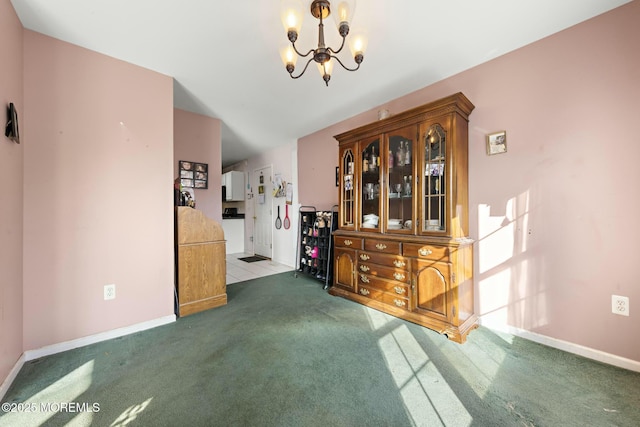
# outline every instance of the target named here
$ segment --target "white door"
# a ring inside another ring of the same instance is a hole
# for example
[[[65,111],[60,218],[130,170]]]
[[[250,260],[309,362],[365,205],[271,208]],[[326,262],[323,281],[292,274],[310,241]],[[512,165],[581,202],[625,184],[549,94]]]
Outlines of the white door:
[[[272,257],[272,224],[273,224],[271,207],[272,205],[272,167],[268,166],[254,171],[254,187],[255,191],[254,202],[254,254],[270,258]]]

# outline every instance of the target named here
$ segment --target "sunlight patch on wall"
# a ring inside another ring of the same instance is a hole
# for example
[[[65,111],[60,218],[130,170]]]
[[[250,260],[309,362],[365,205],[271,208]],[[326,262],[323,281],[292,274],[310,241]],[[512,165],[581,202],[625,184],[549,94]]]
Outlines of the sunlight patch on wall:
[[[514,234],[513,223],[509,223],[506,216],[498,216],[494,217],[490,216],[490,206],[486,205],[480,205],[478,209],[479,231],[478,254],[479,272],[484,273],[497,267],[506,262],[514,256]]]
[[[531,262],[527,259],[523,259],[513,266],[486,276],[478,282],[478,306],[483,325],[494,329],[507,331],[507,325],[525,329],[542,326],[548,324],[548,307],[546,287],[542,278],[537,277],[538,272],[529,271]]]
[[[480,274],[476,277],[479,293],[479,314],[484,325],[500,330],[509,325],[521,328],[532,328],[547,324],[548,306],[542,265],[539,257],[535,257],[535,240],[536,234],[531,215],[532,208],[529,191],[525,191],[505,202],[504,215],[491,215],[491,205],[478,205],[478,227],[479,231],[478,252],[478,269]],[[492,211],[500,211],[500,207],[494,206]]]
[[[400,393],[408,415],[415,426],[470,426],[473,419],[425,352],[405,324],[401,326],[379,340],[379,346]]]
[[[516,239],[519,246],[519,252],[524,253],[529,249],[530,225],[530,208],[531,210],[529,193],[528,191],[519,195],[516,203],[511,203],[513,208],[511,221],[516,223],[516,230],[517,232]]]
[[[506,269],[486,277],[478,282],[479,295],[478,300],[479,314],[482,318],[483,324],[507,324],[509,313],[510,292],[511,278],[512,274],[510,269]]]
[[[503,215],[491,216],[491,205],[482,204],[478,205],[478,227],[479,241],[478,245],[479,253],[478,259],[479,263],[479,272],[484,273],[511,261],[528,250],[530,234],[531,232],[529,223],[530,203],[529,191],[526,191],[517,196],[510,199],[506,202]]]
[[[53,425],[57,414],[61,414],[67,417],[69,413],[78,413],[69,424],[76,425],[91,425],[93,417],[92,411],[97,407],[93,405],[99,402],[86,402],[76,399],[89,389],[92,382],[94,366],[94,361],[92,360],[79,367],[21,403],[23,408],[29,410],[5,413],[1,420],[8,421],[7,425],[47,425],[50,419]]]
[[[517,272],[513,278],[513,283],[510,289],[510,299],[509,324],[517,327],[526,329],[538,327],[548,324],[548,298],[545,279],[541,274],[543,268],[539,263],[535,264],[536,268],[529,272],[532,261],[526,259],[522,261],[514,268]]]

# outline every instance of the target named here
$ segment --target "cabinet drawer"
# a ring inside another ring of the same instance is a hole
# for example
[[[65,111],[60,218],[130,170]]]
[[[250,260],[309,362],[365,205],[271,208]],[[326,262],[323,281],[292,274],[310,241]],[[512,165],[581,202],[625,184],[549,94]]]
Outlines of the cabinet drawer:
[[[447,261],[448,260],[449,252],[447,247],[437,246],[425,244],[425,245],[413,243],[405,243],[403,246],[403,255],[409,257],[413,257],[427,259]]]
[[[399,255],[390,255],[367,252],[360,252],[358,255],[358,261],[372,263],[403,270],[408,271],[409,267],[409,260]]]
[[[366,239],[364,243],[364,249],[376,253],[401,254],[400,250],[401,246],[400,242],[380,240],[374,239]]]
[[[334,236],[334,243],[336,247],[343,247],[357,249],[362,249],[362,238],[357,238],[341,236]]]
[[[404,310],[409,310],[409,298],[404,296],[385,292],[368,285],[360,285],[358,290],[358,294],[374,300],[376,300],[395,307],[400,308]]]
[[[358,282],[358,287],[363,287],[374,288],[386,292],[408,298],[410,294],[410,288],[408,282],[404,283],[404,282],[393,281],[379,278],[358,272],[357,278]]]
[[[393,280],[400,282],[409,283],[410,278],[410,274],[406,269],[402,269],[387,267],[372,263],[359,261],[358,264],[358,273],[364,273],[371,276],[378,277],[386,279]]]

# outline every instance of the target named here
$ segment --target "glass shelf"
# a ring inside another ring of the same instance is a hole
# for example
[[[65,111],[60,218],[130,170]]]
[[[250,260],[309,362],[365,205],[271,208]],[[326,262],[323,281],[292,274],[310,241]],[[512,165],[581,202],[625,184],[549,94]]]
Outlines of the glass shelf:
[[[380,157],[380,139],[377,137],[361,143],[360,150],[361,172],[360,176],[361,182],[361,212],[360,225],[362,229],[371,230],[378,230],[380,226],[381,198],[381,194],[380,171],[384,163]]]
[[[388,185],[388,194],[386,198],[386,209],[385,228],[386,232],[404,234],[413,232],[413,196],[415,191],[413,178],[414,168],[415,137],[417,133],[416,127],[411,126],[391,132],[386,139],[386,181]]]
[[[446,207],[446,197],[447,197],[445,160],[446,152],[446,133],[440,124],[434,124],[428,128],[424,138],[424,178],[421,191],[422,197],[422,209],[424,221],[421,225],[422,231],[431,232],[440,232],[445,230]]]

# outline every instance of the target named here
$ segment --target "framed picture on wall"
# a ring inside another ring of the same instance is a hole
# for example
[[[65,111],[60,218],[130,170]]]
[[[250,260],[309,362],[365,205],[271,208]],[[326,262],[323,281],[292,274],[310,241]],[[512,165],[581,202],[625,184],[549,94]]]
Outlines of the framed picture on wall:
[[[200,163],[189,161],[181,161],[179,163],[179,172],[182,186],[191,188],[204,189],[208,189],[208,164]]]
[[[506,131],[502,131],[494,133],[487,135],[487,154],[490,155],[505,153],[507,150]]]

